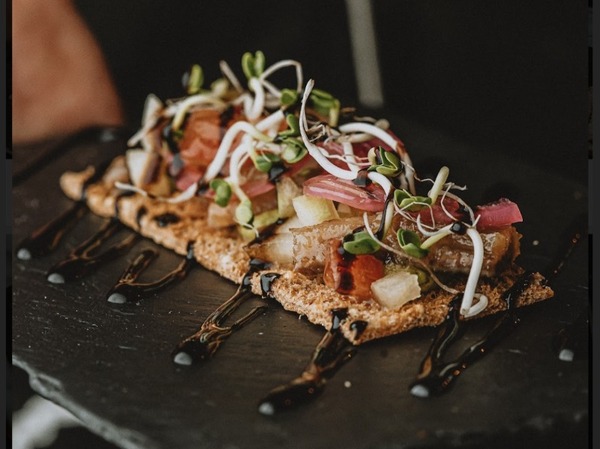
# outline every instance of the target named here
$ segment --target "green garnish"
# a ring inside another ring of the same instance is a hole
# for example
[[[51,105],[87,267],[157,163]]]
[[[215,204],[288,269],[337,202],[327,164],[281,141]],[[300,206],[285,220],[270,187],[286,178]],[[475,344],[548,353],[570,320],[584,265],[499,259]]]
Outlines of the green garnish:
[[[259,50],[260,51],[256,51],[254,55],[249,52],[244,53],[242,57],[242,63],[241,63],[243,71],[247,78],[248,79],[260,76],[263,72],[265,67],[265,57],[263,52]]]
[[[432,288],[435,284],[433,280],[430,275],[426,271],[411,265],[405,268],[407,272],[417,275],[417,280],[420,287],[423,292],[427,291]]]
[[[375,171],[389,177],[397,177],[402,173],[403,165],[399,156],[395,152],[386,150],[380,146],[378,148],[372,147],[368,153],[368,158],[371,165],[368,170],[371,171]]]
[[[281,154],[281,158],[286,162],[292,164],[296,163],[303,159],[308,153],[308,151],[305,147],[303,143],[300,139],[290,137],[282,140],[283,150]]]
[[[185,73],[184,76],[183,83],[188,95],[191,95],[199,93],[201,88],[204,81],[204,76],[203,71],[200,65],[195,64],[191,67],[190,71]]]
[[[311,92],[309,97],[315,110],[322,115],[328,116],[330,126],[337,126],[340,110],[340,101],[327,92],[319,89],[313,89]]]
[[[291,89],[285,88],[281,89],[281,94],[280,101],[283,106],[289,106],[294,105],[297,101],[299,97],[299,95],[297,91]]]
[[[279,133],[279,137],[295,137],[300,136],[300,129],[298,117],[293,114],[286,114],[286,122],[289,128]]]
[[[417,233],[409,230],[399,229],[397,232],[397,238],[400,246],[405,253],[412,257],[420,258],[424,257],[428,254],[428,250],[422,247],[420,239]]]
[[[279,157],[277,155],[268,152],[260,153],[253,152],[251,156],[253,162],[256,168],[260,171],[266,173],[272,168],[273,164],[280,161]]]
[[[243,200],[237,207],[235,211],[235,217],[236,221],[242,225],[246,226],[247,225],[251,225],[254,218],[254,212],[253,214],[252,204],[250,200]]]
[[[343,247],[346,252],[357,255],[360,254],[370,254],[374,253],[380,249],[379,243],[371,237],[367,231],[360,231],[349,235],[344,239],[343,243]]]
[[[417,211],[428,205],[432,205],[432,200],[430,197],[420,196],[416,196],[411,194],[404,189],[398,189],[394,191],[394,201],[397,206],[402,210]]]
[[[215,192],[215,203],[224,208],[228,204],[232,194],[232,190],[230,185],[225,180],[216,178],[211,181],[209,185],[211,189]]]

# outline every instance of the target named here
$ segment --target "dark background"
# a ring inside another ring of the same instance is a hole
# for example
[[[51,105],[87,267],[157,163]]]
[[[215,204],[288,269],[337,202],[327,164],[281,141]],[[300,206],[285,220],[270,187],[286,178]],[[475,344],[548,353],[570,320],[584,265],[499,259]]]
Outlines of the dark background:
[[[537,164],[586,182],[588,151],[588,121],[591,107],[588,77],[588,0],[504,0],[499,2],[420,0],[374,0],[373,6],[385,100],[385,113],[391,117],[407,117],[427,127],[480,147],[482,153],[503,151],[525,162]],[[78,7],[103,48],[132,126],[138,126],[145,96],[151,91],[163,99],[182,95],[180,77],[194,62],[202,65],[210,82],[218,76],[218,60],[225,59],[239,75],[239,60],[245,51],[262,50],[270,63],[286,58],[295,58],[304,64],[305,78],[314,77],[319,87],[332,91],[347,104],[356,104],[357,93],[345,4],[343,0],[257,0],[229,2],[215,1],[130,0],[118,3],[108,0],[76,0]],[[396,130],[401,139],[404,132]]]

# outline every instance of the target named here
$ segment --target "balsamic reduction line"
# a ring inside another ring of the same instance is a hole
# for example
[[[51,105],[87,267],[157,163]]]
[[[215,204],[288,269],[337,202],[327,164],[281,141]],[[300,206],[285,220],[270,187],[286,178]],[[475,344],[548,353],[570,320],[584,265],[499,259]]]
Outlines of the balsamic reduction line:
[[[90,185],[100,180],[112,162],[112,159],[108,159],[103,162],[95,169],[93,174],[83,183],[79,200],[74,203],[70,208],[54,219],[34,231],[17,246],[17,258],[24,260],[29,260],[34,257],[41,257],[46,255],[55,250],[66,233],[87,213],[88,209],[85,201],[87,189]],[[87,132],[109,132],[112,128],[93,128],[85,130]],[[73,138],[77,138],[76,134]]]
[[[55,250],[66,233],[85,215],[88,210],[84,201],[77,201],[72,206],[59,216],[32,232],[32,234],[19,243],[17,247],[17,258],[23,260],[29,260],[35,257],[41,257],[46,255]]]
[[[446,363],[441,359],[446,351],[462,334],[466,323],[460,319],[460,303],[462,299],[462,294],[456,295],[450,303],[448,313],[442,326],[421,365],[417,380],[411,384],[410,391],[414,396],[425,398],[442,394],[447,391],[467,368],[484,356],[516,327],[520,321],[517,312],[515,303],[528,287],[535,273],[529,272],[523,275],[503,294],[502,299],[506,302],[507,307],[483,338],[467,348],[462,354],[452,361]]]
[[[347,317],[347,309],[334,309],[332,313],[332,327],[323,337],[314,350],[311,360],[300,375],[288,383],[275,388],[268,393],[259,403],[258,410],[261,414],[272,415],[278,412],[291,409],[308,402],[322,393],[327,381],[348,361],[356,354],[356,348],[344,335],[341,330],[341,324]],[[356,321],[351,326],[355,333],[355,339],[366,329],[366,322]]]
[[[193,249],[193,244],[189,242],[186,257],[175,269],[168,273],[160,279],[156,281],[145,283],[140,283],[136,282],[139,277],[159,254],[155,251],[150,249],[143,250],[126,269],[117,282],[109,291],[106,295],[107,301],[117,304],[120,304],[141,299],[146,295],[160,291],[178,282],[182,281],[196,264]]]
[[[222,304],[206,318],[198,331],[178,344],[172,353],[174,363],[188,366],[200,361],[206,361],[212,358],[223,342],[235,331],[247,324],[265,310],[267,306],[254,307],[250,312],[229,326],[223,326],[224,321],[248,299],[253,296],[251,281],[254,274],[267,268],[269,264],[257,259],[253,259],[248,270],[234,295]],[[266,282],[261,279],[264,297],[270,292],[265,290],[270,288],[277,276],[270,276]]]
[[[140,236],[136,233],[131,234],[121,241],[116,243],[98,255],[97,253],[99,249],[107,240],[125,227],[117,219],[111,219],[104,224],[100,230],[70,252],[67,258],[56,264],[49,270],[47,276],[48,281],[52,283],[64,283],[69,280],[78,279],[88,274],[91,270],[104,263],[117,257],[132,246],[139,240]]]

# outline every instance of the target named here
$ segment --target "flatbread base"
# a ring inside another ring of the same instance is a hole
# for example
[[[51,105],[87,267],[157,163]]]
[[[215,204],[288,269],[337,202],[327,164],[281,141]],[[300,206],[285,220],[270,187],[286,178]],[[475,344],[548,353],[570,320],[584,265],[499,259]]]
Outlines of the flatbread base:
[[[85,200],[93,213],[105,217],[114,217],[117,210],[120,221],[135,231],[161,245],[182,255],[187,255],[189,242],[194,244],[194,257],[203,266],[236,283],[240,283],[248,270],[250,258],[244,250],[244,242],[238,235],[236,229],[213,229],[208,227],[207,220],[208,199],[197,197],[183,203],[173,204],[136,194],[127,196],[113,186],[115,181],[129,182],[124,157],[117,157],[107,171],[101,181],[86,188]],[[355,344],[407,331],[413,328],[438,325],[443,322],[448,311],[448,305],[454,295],[440,289],[409,302],[397,309],[384,308],[373,300],[359,300],[353,296],[343,295],[305,275],[291,270],[274,269],[267,272],[277,272],[280,276],[272,284],[269,294],[281,304],[285,309],[306,317],[310,322],[329,328],[331,324],[331,310],[346,307],[349,316],[342,324],[342,330],[345,336]],[[506,309],[506,304],[501,295],[515,283],[522,270],[516,267],[510,275],[495,280],[481,279],[477,290],[487,296],[489,303],[485,310],[477,316],[486,316]],[[518,308],[553,297],[553,290],[545,284],[543,276],[537,272],[517,302]],[[65,195],[74,200],[79,200],[86,181],[95,171],[91,167],[82,172],[67,172],[61,178],[60,183]],[[262,295],[259,272],[252,277],[252,289],[255,294]],[[366,329],[357,336],[350,325],[358,320],[368,323]],[[159,218],[165,214],[174,214],[179,220],[165,225]]]

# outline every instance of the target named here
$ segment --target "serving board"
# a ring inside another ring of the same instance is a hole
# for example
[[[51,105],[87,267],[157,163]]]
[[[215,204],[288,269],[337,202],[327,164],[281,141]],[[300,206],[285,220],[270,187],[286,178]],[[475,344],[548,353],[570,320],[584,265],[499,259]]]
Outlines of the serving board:
[[[204,319],[237,289],[235,285],[197,266],[182,283],[134,303],[113,304],[106,301],[106,293],[142,249],[153,248],[160,254],[141,279],[157,279],[180,264],[181,258],[143,239],[125,255],[113,260],[81,280],[61,285],[46,282],[46,271],[101,226],[103,220],[88,213],[73,227],[53,253],[27,261],[12,257],[12,362],[28,372],[33,389],[74,413],[92,430],[123,448],[329,448],[333,447],[366,448],[503,447],[587,447],[589,423],[588,332],[589,279],[587,229],[583,228],[583,238],[552,285],[557,295],[552,300],[520,310],[520,325],[485,357],[465,371],[447,394],[427,399],[413,398],[408,389],[437,330],[419,329],[359,346],[351,360],[329,381],[323,393],[305,406],[268,417],[257,412],[259,400],[275,387],[300,375],[325,330],[283,309],[272,300],[256,298],[243,306],[232,319],[261,304],[269,309],[228,339],[212,360],[193,367],[173,365],[171,353],[179,341],[195,332]],[[474,203],[506,196],[518,202],[526,221],[517,227],[523,235],[521,265],[541,271],[563,249],[574,221],[586,224],[587,189],[583,183],[495,154],[486,153],[400,118],[391,119],[394,128],[401,131],[419,175],[431,175],[443,162],[450,167],[452,180],[469,185],[463,197]],[[76,139],[19,178],[12,195],[14,247],[31,232],[71,206],[58,187],[58,177],[66,170],[78,170],[123,152],[122,140]],[[491,317],[472,322],[452,354],[457,354],[484,336],[495,320]],[[557,357],[557,341],[568,331],[573,337],[574,361],[566,362]],[[23,167],[44,148],[14,149],[15,166]]]

